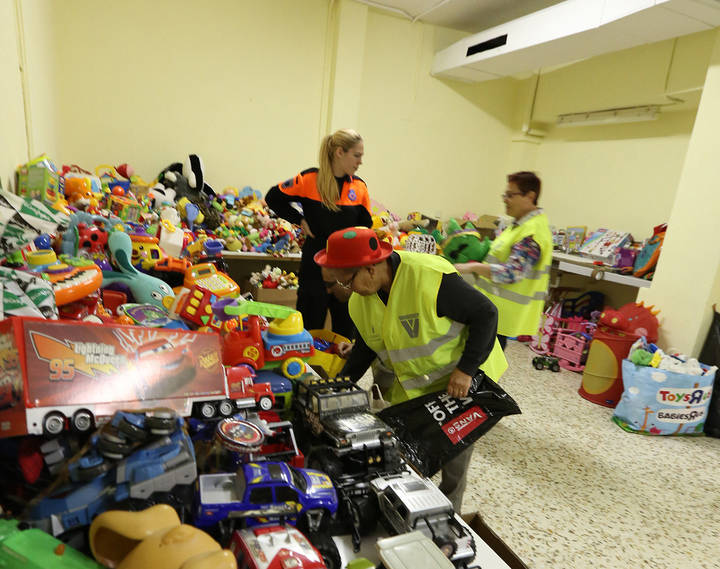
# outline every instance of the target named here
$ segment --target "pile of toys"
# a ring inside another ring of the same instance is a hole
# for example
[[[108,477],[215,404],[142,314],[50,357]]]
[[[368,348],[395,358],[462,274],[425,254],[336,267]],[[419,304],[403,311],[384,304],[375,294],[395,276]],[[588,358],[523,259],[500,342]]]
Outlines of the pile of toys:
[[[283,270],[278,267],[272,267],[267,264],[261,272],[252,272],[249,281],[250,285],[258,288],[279,289],[298,289],[298,278],[294,272],[288,272]]]
[[[226,335],[124,326],[69,325],[59,321],[16,317],[1,323],[2,355],[10,391],[0,407],[2,473],[1,512],[18,519],[1,532],[0,564],[21,558],[26,566],[58,566],[91,553],[100,564],[136,569],[149,566],[179,569],[190,559],[212,553],[213,567],[260,567],[289,555],[264,536],[293,536],[292,558],[312,560],[316,567],[341,568],[341,557],[332,535],[350,535],[356,552],[363,538],[374,533],[379,520],[398,533],[421,530],[426,548],[455,566],[464,568],[475,556],[472,534],[457,523],[451,503],[432,482],[411,472],[404,463],[393,430],[371,412],[369,393],[343,378],[322,380],[292,362],[312,355],[312,339],[304,329],[289,335],[300,314],[284,307],[266,307],[242,299],[214,307],[227,315],[245,314],[245,323]],[[261,378],[254,366],[266,372],[274,362],[292,382],[289,407],[277,401],[273,379]],[[40,551],[22,547],[18,527],[29,528],[26,537],[44,545]],[[194,525],[169,537],[181,521]],[[23,359],[19,345],[27,338],[30,343]],[[128,545],[121,548],[112,546],[113,539]],[[81,566],[99,567],[88,560]]]

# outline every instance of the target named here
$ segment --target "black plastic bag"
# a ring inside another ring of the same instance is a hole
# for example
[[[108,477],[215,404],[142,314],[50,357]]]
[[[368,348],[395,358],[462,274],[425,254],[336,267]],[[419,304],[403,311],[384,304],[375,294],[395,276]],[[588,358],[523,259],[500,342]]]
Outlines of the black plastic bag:
[[[699,357],[700,362],[709,366],[716,366],[720,368],[720,313],[717,312],[714,307],[713,319],[705,342]],[[718,372],[716,376],[714,388],[708,408],[704,429],[705,434],[709,436],[720,438],[720,388],[720,381],[718,381]]]
[[[479,371],[474,378],[468,397],[460,399],[451,397],[444,391],[429,394],[387,408],[377,414],[394,430],[400,442],[401,452],[408,463],[424,476],[431,476],[441,469],[443,465],[469,447],[503,417],[521,412],[516,402],[502,388]]]

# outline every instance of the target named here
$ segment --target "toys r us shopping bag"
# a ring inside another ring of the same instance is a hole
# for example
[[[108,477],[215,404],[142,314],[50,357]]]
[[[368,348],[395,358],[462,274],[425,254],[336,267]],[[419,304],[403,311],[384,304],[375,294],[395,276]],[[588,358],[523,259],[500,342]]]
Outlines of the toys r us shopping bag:
[[[655,435],[702,434],[712,392],[715,375],[714,370],[703,375],[692,375],[636,365],[627,359],[623,359],[622,366],[624,391],[614,413],[613,421],[626,431]],[[707,371],[707,366],[701,366]]]
[[[460,399],[449,396],[444,390],[426,395],[391,406],[379,412],[378,416],[393,429],[400,442],[401,452],[408,463],[424,476],[430,477],[441,469],[443,465],[469,447],[504,416],[521,413],[517,404],[502,388],[479,371],[474,377],[468,396]]]

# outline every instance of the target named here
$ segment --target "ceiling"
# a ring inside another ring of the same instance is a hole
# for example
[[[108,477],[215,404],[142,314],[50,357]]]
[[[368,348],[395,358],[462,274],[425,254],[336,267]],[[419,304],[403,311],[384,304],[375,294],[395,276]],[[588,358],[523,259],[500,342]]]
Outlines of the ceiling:
[[[362,3],[390,11],[416,21],[460,30],[470,33],[475,33],[562,2],[564,0],[355,0]]]

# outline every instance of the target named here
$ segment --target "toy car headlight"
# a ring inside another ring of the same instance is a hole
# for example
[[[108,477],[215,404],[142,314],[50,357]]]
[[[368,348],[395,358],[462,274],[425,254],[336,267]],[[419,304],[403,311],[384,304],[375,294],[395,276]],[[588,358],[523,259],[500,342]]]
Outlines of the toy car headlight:
[[[288,557],[283,559],[282,559],[281,563],[282,569],[292,569],[300,567],[300,563],[299,562],[296,558]]]

